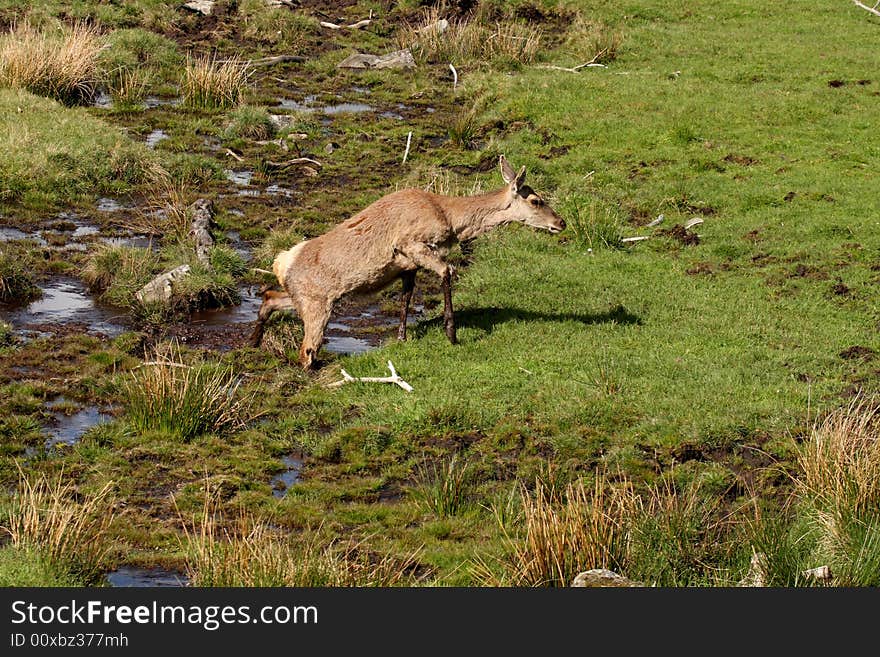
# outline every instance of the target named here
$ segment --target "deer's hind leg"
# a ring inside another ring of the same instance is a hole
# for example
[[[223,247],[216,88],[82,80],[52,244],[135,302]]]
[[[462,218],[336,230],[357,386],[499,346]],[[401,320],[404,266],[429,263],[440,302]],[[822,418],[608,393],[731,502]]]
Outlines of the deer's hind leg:
[[[294,311],[297,310],[292,298],[283,291],[267,290],[263,294],[263,300],[259,309],[256,323],[250,339],[250,344],[255,347],[259,347],[261,343],[266,323],[272,314],[276,311],[290,310]]]
[[[415,284],[416,274],[416,270],[406,271],[401,274],[402,289],[403,293],[400,315],[400,322],[398,330],[398,340],[402,341],[406,341],[407,322],[409,307],[412,297]]]

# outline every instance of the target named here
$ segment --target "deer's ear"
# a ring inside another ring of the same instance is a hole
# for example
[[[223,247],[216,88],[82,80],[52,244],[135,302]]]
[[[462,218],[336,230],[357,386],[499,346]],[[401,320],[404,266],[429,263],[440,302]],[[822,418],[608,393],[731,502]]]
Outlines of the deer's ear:
[[[506,184],[512,184],[516,179],[516,174],[513,168],[502,153],[499,159],[501,174],[503,179]]]
[[[514,181],[513,186],[517,189],[522,188],[524,184],[526,175],[526,167],[522,166]]]

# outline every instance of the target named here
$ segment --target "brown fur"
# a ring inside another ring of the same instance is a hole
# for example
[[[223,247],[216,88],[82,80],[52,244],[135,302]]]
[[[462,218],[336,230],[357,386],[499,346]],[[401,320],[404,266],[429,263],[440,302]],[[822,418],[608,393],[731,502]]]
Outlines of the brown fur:
[[[565,228],[565,222],[532,190],[524,185],[525,167],[517,175],[502,154],[499,164],[506,187],[482,195],[466,197],[444,196],[417,189],[407,189],[388,194],[321,236],[301,243],[277,256],[273,268],[286,293],[266,292],[253,335],[253,343],[259,346],[265,322],[273,311],[294,308],[304,323],[304,336],[300,351],[300,364],[305,368],[313,367],[334,303],[344,295],[379,290],[400,277],[404,284],[404,297],[398,338],[405,339],[406,320],[415,272],[419,269],[427,269],[437,274],[443,282],[445,330],[451,342],[456,342],[451,296],[452,267],[444,259],[456,241],[473,238],[500,225],[517,222],[558,233]]]

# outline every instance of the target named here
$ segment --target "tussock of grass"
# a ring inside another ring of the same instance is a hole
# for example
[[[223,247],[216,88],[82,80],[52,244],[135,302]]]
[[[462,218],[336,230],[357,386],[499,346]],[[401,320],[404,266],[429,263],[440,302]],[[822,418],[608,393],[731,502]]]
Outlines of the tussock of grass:
[[[267,140],[273,137],[276,131],[276,126],[271,119],[268,111],[264,108],[247,105],[243,105],[232,111],[230,115],[230,122],[224,132],[224,138],[233,139]]]
[[[179,350],[172,347],[165,351],[157,349],[149,362],[131,372],[122,386],[123,395],[126,400],[127,418],[130,425],[138,431],[156,430],[168,433],[186,441],[206,433],[217,433],[242,427],[249,418],[254,395],[239,393],[241,380],[230,367],[203,363],[189,365],[184,363]]]
[[[98,58],[105,45],[96,27],[82,23],[64,26],[50,32],[37,29],[28,22],[13,25],[0,41],[0,80],[4,85],[25,89],[35,94],[48,96],[66,104],[89,103],[94,96],[99,75]]]
[[[188,58],[181,82],[181,92],[184,104],[197,109],[224,109],[234,107],[240,103],[252,72],[250,65],[245,61],[235,58],[227,60],[220,60],[215,57]]]
[[[420,473],[421,484],[411,492],[419,506],[441,518],[457,515],[466,508],[471,490],[471,470],[466,462],[462,462],[454,455],[439,467],[435,464],[422,467]]]
[[[528,64],[534,60],[541,45],[541,30],[527,24],[510,19],[493,23],[478,20],[448,18],[449,26],[446,30],[440,30],[433,26],[447,15],[445,5],[424,9],[422,19],[415,24],[402,26],[396,37],[401,48],[410,48],[417,61],[439,63],[472,64],[478,62],[494,62],[500,64]]]
[[[224,527],[216,496],[208,496],[201,516],[190,523],[183,519],[185,538],[182,547],[187,557],[187,573],[193,585],[216,587],[267,587],[274,586],[297,587],[317,586],[326,587],[385,587],[407,585],[412,582],[411,572],[416,562],[417,553],[403,559],[369,553],[357,542],[336,543],[323,541],[317,531],[293,544],[267,523],[243,512],[233,521],[231,527]]]
[[[607,64],[617,58],[621,46],[623,42],[623,36],[621,32],[610,27],[603,22],[589,19],[579,14],[566,32],[562,50],[570,54],[573,66],[590,61],[594,63]]]
[[[149,249],[113,245],[101,244],[91,252],[81,272],[81,277],[93,292],[98,293],[102,302],[122,307],[131,307],[135,302],[135,293],[151,279],[158,263],[155,253]]]
[[[595,568],[619,569],[626,561],[626,533],[633,500],[626,488],[623,492],[612,490],[604,477],[597,477],[592,487],[578,481],[559,491],[538,479],[534,493],[521,488],[522,516],[519,535],[510,532],[505,514],[495,511],[505,538],[509,558],[502,565],[501,574],[484,562],[480,563],[479,576],[484,584],[520,586],[567,586],[580,571]]]
[[[42,293],[39,287],[35,284],[32,272],[30,255],[26,250],[3,244],[0,248],[0,302],[25,302],[40,297]]]
[[[106,76],[116,71],[139,71],[148,77],[171,81],[176,81],[176,74],[183,60],[176,43],[160,34],[139,27],[112,31],[106,38],[107,48],[100,54],[100,64]]]
[[[877,586],[880,582],[880,415],[878,401],[868,398],[857,398],[849,406],[831,413],[815,427],[799,462],[804,476],[798,480],[799,492],[806,513],[817,533],[818,551],[845,585],[858,586]]]
[[[109,91],[112,98],[114,111],[132,111],[142,108],[149,86],[149,74],[139,69],[130,69],[122,68],[114,71],[110,74]]]
[[[598,208],[596,203],[582,198],[576,195],[570,195],[559,202],[556,208],[559,214],[564,217],[573,243],[580,248],[596,250],[605,248],[616,249],[623,247],[622,222],[616,212],[609,208]]]
[[[110,481],[96,493],[87,495],[77,494],[73,484],[64,481],[64,474],[60,472],[55,480],[44,475],[32,479],[21,472],[18,487],[8,518],[8,524],[3,528],[9,535],[14,546],[35,551],[55,570],[73,575],[85,584],[94,584],[99,578],[111,546],[107,532],[115,516],[111,492],[114,484]]]

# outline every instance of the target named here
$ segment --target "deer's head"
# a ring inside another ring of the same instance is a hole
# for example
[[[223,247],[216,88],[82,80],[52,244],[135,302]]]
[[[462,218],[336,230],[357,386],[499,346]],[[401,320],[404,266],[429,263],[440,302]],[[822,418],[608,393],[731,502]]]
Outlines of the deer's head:
[[[524,165],[517,174],[504,155],[500,155],[500,162],[501,174],[504,181],[508,186],[508,192],[511,203],[510,209],[514,211],[515,220],[526,225],[534,228],[547,230],[555,235],[565,229],[566,223],[544,200],[541,196],[530,187],[524,184],[526,172]]]

